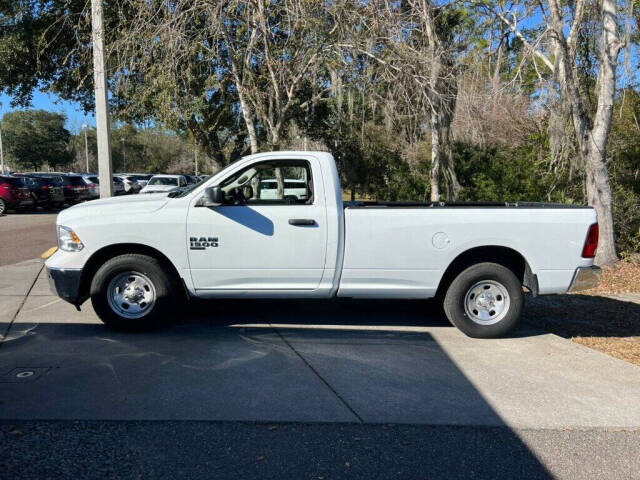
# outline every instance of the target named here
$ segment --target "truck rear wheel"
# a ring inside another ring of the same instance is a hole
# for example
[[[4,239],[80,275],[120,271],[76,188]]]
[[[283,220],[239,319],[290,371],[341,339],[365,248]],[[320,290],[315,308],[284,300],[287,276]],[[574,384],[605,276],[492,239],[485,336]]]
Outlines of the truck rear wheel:
[[[93,277],[90,291],[93,308],[104,323],[112,328],[131,331],[151,329],[168,323],[176,307],[177,290],[173,276],[156,258],[139,254],[125,254],[110,259],[101,266]]]
[[[476,338],[494,338],[502,336],[515,327],[520,318],[523,306],[523,294],[521,282],[511,270],[501,265],[493,263],[479,263],[464,270],[453,280],[446,293],[444,301],[444,311],[450,322],[468,336]]]

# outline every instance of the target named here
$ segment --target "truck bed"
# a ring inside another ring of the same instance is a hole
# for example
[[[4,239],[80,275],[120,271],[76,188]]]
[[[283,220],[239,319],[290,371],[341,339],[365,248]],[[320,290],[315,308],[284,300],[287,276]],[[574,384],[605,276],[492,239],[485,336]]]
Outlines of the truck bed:
[[[569,287],[577,266],[590,265],[591,259],[582,259],[581,254],[589,226],[597,221],[595,210],[589,207],[527,202],[509,203],[475,203],[355,202],[346,204],[344,211],[345,244],[339,296],[400,296],[417,298],[433,296],[446,269],[459,255],[477,248],[490,247],[506,248],[527,260],[532,273],[537,276],[540,294],[565,292]]]
[[[343,201],[344,208],[349,208],[353,209],[358,208],[509,208],[532,209],[590,209],[591,207],[584,205],[571,205],[556,203],[534,202],[425,202],[408,202],[404,201],[390,202],[368,201]]]

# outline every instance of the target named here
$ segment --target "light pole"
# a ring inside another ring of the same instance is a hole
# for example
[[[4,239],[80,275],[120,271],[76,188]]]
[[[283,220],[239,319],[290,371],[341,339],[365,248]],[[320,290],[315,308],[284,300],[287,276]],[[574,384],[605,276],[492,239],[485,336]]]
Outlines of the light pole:
[[[88,125],[83,123],[82,128],[84,132],[85,148],[86,172],[89,173],[89,167],[88,146],[87,131]]]
[[[195,153],[195,175],[197,178],[198,174],[198,155],[197,144],[194,151]]]
[[[4,174],[5,172],[4,155],[3,150],[2,137],[2,133],[1,122],[0,124],[0,165],[1,163],[0,169],[0,173]]]
[[[102,0],[91,0],[92,13],[91,17],[92,23],[93,56],[94,64],[94,79],[97,145],[98,149],[98,166],[100,182],[100,198],[113,197],[113,178],[110,131],[108,96],[108,86],[106,74],[106,65],[104,47],[104,36],[103,7]]]
[[[121,138],[122,151],[123,159],[123,172],[127,173],[126,162],[126,158],[125,139],[123,138]]]

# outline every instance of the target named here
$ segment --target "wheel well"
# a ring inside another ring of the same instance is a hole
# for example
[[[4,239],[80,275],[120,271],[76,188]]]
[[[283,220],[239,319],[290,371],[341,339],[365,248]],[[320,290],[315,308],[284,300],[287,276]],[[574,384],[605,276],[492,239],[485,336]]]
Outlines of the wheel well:
[[[526,260],[520,253],[513,249],[501,246],[484,246],[470,249],[462,253],[456,257],[446,270],[439,284],[436,296],[443,296],[451,283],[462,271],[471,266],[479,263],[490,262],[500,264],[511,270],[522,283],[526,287],[536,296],[538,291],[537,278],[532,272]]]
[[[90,296],[90,286],[94,275],[97,271],[106,261],[119,255],[128,254],[143,254],[157,259],[169,271],[174,275],[175,280],[185,287],[178,272],[173,264],[163,253],[156,249],[147,245],[130,243],[123,243],[111,245],[104,247],[93,254],[82,269],[81,281],[80,304]]]

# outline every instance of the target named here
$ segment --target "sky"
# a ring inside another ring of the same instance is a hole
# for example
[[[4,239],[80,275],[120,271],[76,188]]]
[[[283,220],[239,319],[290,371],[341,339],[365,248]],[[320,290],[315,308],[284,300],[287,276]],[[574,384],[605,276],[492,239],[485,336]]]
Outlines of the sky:
[[[66,128],[73,133],[77,133],[82,130],[82,125],[86,124],[94,128],[96,120],[92,111],[89,115],[86,115],[81,107],[77,104],[72,102],[61,100],[56,96],[40,91],[35,91],[30,109],[41,109],[55,112],[64,113],[67,117]],[[22,108],[15,108],[11,106],[11,97],[3,93],[0,93],[0,120],[5,113],[17,110],[25,110]]]

